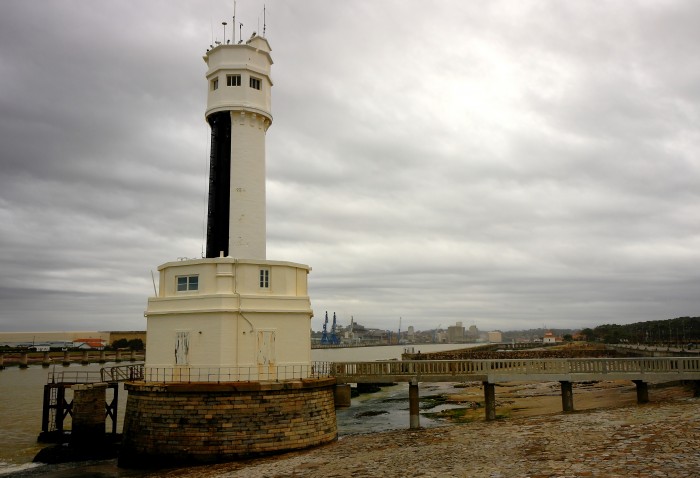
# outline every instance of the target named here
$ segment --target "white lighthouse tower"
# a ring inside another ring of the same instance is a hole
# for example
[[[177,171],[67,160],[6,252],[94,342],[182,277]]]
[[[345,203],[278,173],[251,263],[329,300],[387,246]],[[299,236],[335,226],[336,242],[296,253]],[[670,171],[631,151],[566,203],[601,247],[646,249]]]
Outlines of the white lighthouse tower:
[[[271,49],[266,38],[254,35],[248,41],[237,44],[221,44],[206,52],[208,98],[205,118],[211,128],[211,146],[206,258],[165,263],[159,267],[160,282],[157,296],[149,299],[146,312],[148,335],[146,370],[170,370],[180,376],[205,368],[245,369],[252,379],[262,378],[283,367],[310,365],[310,321],[312,314],[307,289],[308,266],[289,262],[267,261],[266,256],[265,135],[272,122],[271,105]]]
[[[211,158],[207,239],[207,257],[216,257],[220,255],[251,259],[266,259],[265,156],[265,134],[272,121],[270,98],[272,84],[270,73],[272,63],[269,44],[265,38],[254,36],[244,45],[221,45],[208,52],[204,59],[209,68],[206,75],[209,84],[206,118],[211,127]]]
[[[254,34],[246,43],[218,45],[206,53],[208,98],[205,118],[211,128],[210,176],[206,258],[172,261],[158,267],[160,280],[157,295],[147,300],[147,357],[143,375],[125,385],[128,395],[119,465],[129,467],[173,466],[179,464],[217,462],[320,445],[337,439],[334,394],[336,380],[311,364],[310,321],[312,314],[307,288],[308,265],[266,259],[265,168],[265,135],[272,121],[270,95],[272,85],[270,47],[266,39]]]

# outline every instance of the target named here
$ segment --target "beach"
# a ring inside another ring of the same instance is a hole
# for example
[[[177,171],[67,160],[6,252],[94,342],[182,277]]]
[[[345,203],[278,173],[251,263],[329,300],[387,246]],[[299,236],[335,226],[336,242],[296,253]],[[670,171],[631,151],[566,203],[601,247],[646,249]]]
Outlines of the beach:
[[[321,477],[325,478],[356,477],[484,477],[491,478],[524,477],[539,478],[550,477],[695,477],[700,469],[700,398],[693,397],[693,389],[678,385],[650,388],[650,404],[636,405],[634,386],[627,381],[583,384],[574,390],[577,412],[563,414],[555,383],[534,389],[530,383],[497,388],[500,403],[498,414],[507,417],[489,422],[483,421],[483,410],[476,409],[482,418],[460,423],[447,423],[443,426],[416,430],[405,429],[347,437],[323,447],[253,460],[217,465],[169,470],[167,476],[194,478],[213,477]],[[468,387],[457,387],[448,393],[448,397],[467,397],[478,390],[478,383]],[[424,392],[441,394],[440,386]],[[150,476],[165,476],[160,472]]]

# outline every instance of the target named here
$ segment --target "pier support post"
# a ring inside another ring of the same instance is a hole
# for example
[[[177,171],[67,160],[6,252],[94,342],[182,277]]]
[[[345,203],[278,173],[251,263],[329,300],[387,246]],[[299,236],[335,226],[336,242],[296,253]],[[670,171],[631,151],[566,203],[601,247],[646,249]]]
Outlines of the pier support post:
[[[130,359],[128,359],[132,362],[136,361],[136,352],[135,350],[131,350],[130,355]]]
[[[121,362],[122,360],[121,350],[117,349],[115,353],[115,362]]]
[[[414,378],[409,384],[409,403],[410,423],[409,425],[410,429],[416,429],[420,428],[419,417],[419,392],[418,381]]]
[[[649,403],[648,390],[648,383],[641,380],[633,380],[636,386],[637,402],[639,404]]]
[[[64,353],[62,363],[65,367],[66,366],[70,365],[70,352],[66,350]]]
[[[105,363],[106,361],[106,352],[104,349],[100,351],[99,358],[99,363]]]
[[[22,368],[27,368],[28,366],[28,354],[27,352],[23,352],[20,356],[20,360],[19,367]]]
[[[90,364],[89,363],[89,353],[86,349],[82,354],[81,364],[84,365]]]
[[[351,386],[348,384],[336,384],[334,388],[334,405],[335,409],[343,408],[347,408],[351,406]]]
[[[564,412],[574,412],[573,397],[572,382],[568,381],[560,381],[562,402],[562,408]]]
[[[50,366],[52,361],[50,356],[50,352],[44,352],[43,355],[42,366],[46,367]]]
[[[0,370],[4,369],[4,354],[2,353],[0,353]]]
[[[50,428],[49,420],[50,418],[51,392],[52,384],[45,384],[44,387],[43,399],[42,414],[42,433],[39,438],[40,442],[42,438],[42,435],[48,433]]]
[[[487,382],[483,382],[484,389],[485,409],[485,418],[487,421],[496,420],[496,411],[495,388],[495,384]]]
[[[107,383],[92,383],[92,384],[73,385],[74,396],[72,410],[72,418],[71,445],[77,445],[83,447],[95,448],[100,446],[104,443],[105,435],[105,403]]]

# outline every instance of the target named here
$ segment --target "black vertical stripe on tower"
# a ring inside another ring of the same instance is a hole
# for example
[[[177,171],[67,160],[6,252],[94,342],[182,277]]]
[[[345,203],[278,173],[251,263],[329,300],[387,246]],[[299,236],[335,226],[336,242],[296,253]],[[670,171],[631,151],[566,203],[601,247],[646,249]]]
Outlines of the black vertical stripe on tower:
[[[226,257],[229,252],[229,221],[230,199],[231,146],[231,125],[230,112],[226,111],[209,115],[207,120],[211,128],[211,145],[207,229],[207,237],[206,258],[219,257],[220,251],[223,251]]]

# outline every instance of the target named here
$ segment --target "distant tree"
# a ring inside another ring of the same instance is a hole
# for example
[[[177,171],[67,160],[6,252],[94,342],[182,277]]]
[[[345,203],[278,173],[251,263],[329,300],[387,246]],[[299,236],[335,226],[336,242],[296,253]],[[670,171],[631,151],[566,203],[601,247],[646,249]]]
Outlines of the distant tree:
[[[132,350],[140,351],[144,349],[144,344],[143,342],[140,338],[136,338],[128,341],[128,347]]]
[[[587,342],[592,342],[596,341],[596,335],[592,328],[585,328],[581,330],[581,333],[584,337]]]
[[[563,340],[567,342],[572,342],[573,340],[573,336],[570,334],[567,334],[563,335]]]
[[[129,341],[124,338],[120,338],[122,339],[115,340],[112,344],[112,348],[115,349],[125,348],[129,347]]]

